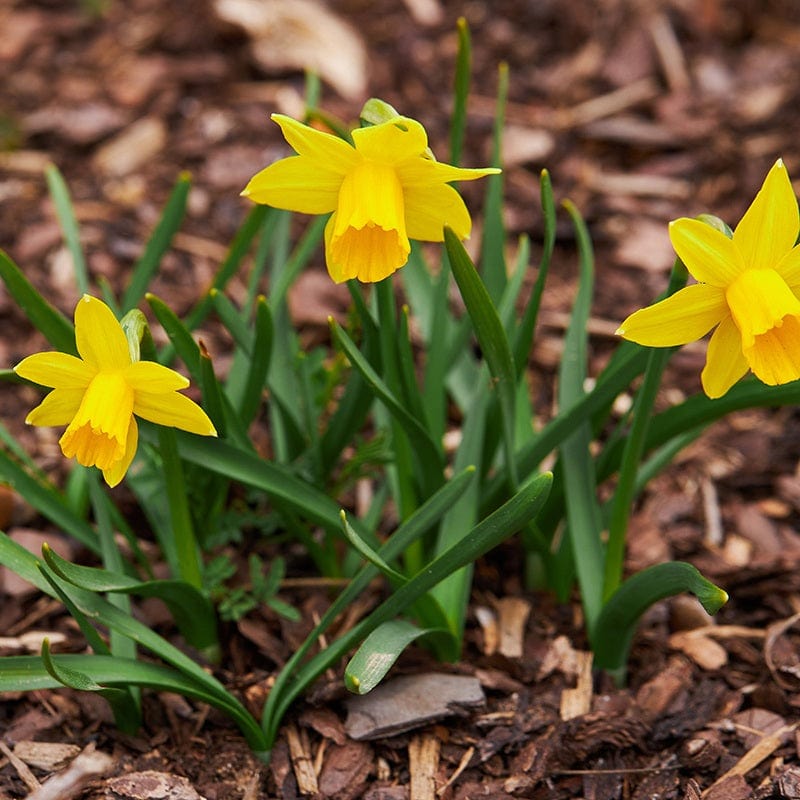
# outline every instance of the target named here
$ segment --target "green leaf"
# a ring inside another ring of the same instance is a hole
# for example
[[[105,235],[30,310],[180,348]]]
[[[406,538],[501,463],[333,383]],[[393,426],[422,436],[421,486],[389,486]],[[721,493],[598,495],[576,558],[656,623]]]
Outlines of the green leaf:
[[[540,193],[544,226],[543,247],[537,277],[529,299],[518,325],[513,342],[514,360],[518,376],[526,370],[542,297],[554,249],[556,234],[556,213],[551,180],[547,170],[542,170],[540,178]]]
[[[562,461],[567,525],[588,628],[592,629],[602,605],[604,562],[605,557],[600,537],[601,518],[596,496],[596,480],[590,446],[592,435],[589,420],[585,418],[561,444],[560,457]],[[588,358],[588,324],[593,288],[593,257],[590,237],[582,220],[572,203],[564,203],[575,225],[580,261],[579,287],[566,335],[559,374],[558,397],[560,409],[568,408],[583,398]]]
[[[158,223],[147,243],[144,252],[131,271],[130,281],[122,297],[121,305],[123,310],[132,309],[140,302],[157,271],[164,255],[167,251],[175,234],[179,230],[184,218],[188,196],[191,186],[191,176],[186,172],[182,172],[179,177],[168,199]]]
[[[353,693],[362,695],[372,691],[384,677],[406,647],[419,638],[432,635],[452,637],[452,633],[445,629],[420,628],[410,622],[403,620],[390,620],[376,627],[365,639],[347,665],[344,678],[346,688]]]
[[[145,597],[156,597],[167,605],[178,627],[191,645],[202,650],[216,643],[215,609],[206,596],[196,588],[185,581],[164,579],[160,580],[140,581],[127,575],[103,569],[77,565],[65,560],[49,548],[45,551],[45,560],[54,573],[74,586],[96,593],[108,592],[129,594]]]
[[[146,293],[145,297],[153,313],[169,337],[172,344],[188,370],[193,382],[199,385],[200,379],[200,350],[189,329],[167,305],[159,298],[151,293]],[[161,357],[162,363],[166,360]]]
[[[274,329],[271,311],[263,295],[256,301],[255,334],[244,390],[239,405],[239,412],[242,423],[245,427],[251,423],[257,414],[263,400],[264,388],[271,360],[274,336]]]
[[[72,668],[56,663],[50,654],[49,641],[46,637],[42,643],[41,653],[42,663],[49,674],[59,683],[74,690],[94,692],[105,698],[111,706],[116,726],[123,732],[133,736],[141,725],[141,713],[139,705],[135,699],[130,686],[126,686],[121,688],[103,687],[86,674]]]
[[[481,245],[480,261],[483,278],[489,295],[494,303],[499,303],[507,284],[505,252],[506,238],[503,220],[503,173],[490,175],[486,179],[486,196],[484,212],[484,227]],[[509,74],[507,63],[503,62],[498,67],[498,88],[493,132],[491,166],[499,168],[502,164],[502,139],[508,90]]]
[[[393,568],[361,537],[356,532],[348,522],[346,513],[343,509],[340,513],[343,532],[347,540],[362,556],[367,561],[375,566],[387,577],[392,579],[400,584],[407,582],[406,577]]]
[[[38,331],[43,334],[55,349],[68,354],[77,355],[77,351],[73,324],[59,311],[47,302],[28,280],[20,269],[4,252],[0,249],[0,275],[14,301]]]
[[[265,705],[262,722],[265,732],[274,736],[283,714],[292,702],[319,673],[312,668],[304,669],[302,679],[297,675],[306,656],[339,615],[349,607],[379,573],[378,568],[367,562],[336,598],[312,631],[290,658],[278,675]],[[472,467],[456,475],[423,504],[400,526],[378,550],[379,555],[388,563],[402,554],[410,544],[431,529],[448,509],[470,487],[476,470]],[[324,664],[319,671],[326,669]]]
[[[0,449],[0,479],[12,487],[34,508],[42,515],[96,554],[101,553],[97,534],[88,523],[71,509],[59,491],[53,486],[43,482],[31,475],[4,452]]]
[[[519,449],[515,456],[518,474],[531,474],[546,457],[574,432],[576,426],[603,408],[622,392],[628,389],[631,383],[644,369],[647,359],[647,350],[639,347],[628,348],[623,345],[617,352],[624,351],[621,357],[615,360],[598,379],[594,389],[568,408],[560,409],[558,415],[545,425],[539,433]],[[507,494],[507,470],[503,466],[488,482],[482,494],[482,510],[495,508]]]
[[[506,463],[512,487],[517,485],[518,479],[514,454],[515,398],[516,374],[510,346],[497,311],[486,288],[459,239],[449,228],[444,228],[445,243],[452,270],[468,312],[488,366],[496,382],[503,428]]]
[[[338,534],[340,530],[339,505],[313,485],[298,477],[285,466],[265,460],[254,454],[243,451],[227,442],[177,432],[179,451],[183,458],[203,466],[212,471],[266,492],[273,498],[308,519]]]
[[[647,609],[659,600],[685,592],[694,594],[709,614],[714,614],[727,602],[728,596],[726,592],[709,581],[693,566],[684,562],[666,562],[649,567],[637,573],[624,582],[604,605],[594,627],[590,631],[595,665],[609,671],[620,684],[624,679],[627,657],[638,620]]]
[[[373,393],[386,407],[395,419],[396,418],[415,447],[419,462],[424,470],[441,472],[442,458],[441,452],[419,420],[413,416],[395,396],[362,354],[344,330],[335,321],[330,320],[331,328],[336,344],[360,373]]]
[[[45,168],[45,174],[48,187],[64,237],[65,243],[72,259],[78,293],[82,295],[89,291],[88,271],[80,239],[79,229],[67,186],[61,173],[53,163]]]
[[[456,166],[460,163],[466,129],[467,100],[469,94],[471,67],[471,40],[469,26],[466,20],[462,15],[457,21],[458,48],[456,58],[453,104],[450,133],[450,163]]]
[[[147,687],[162,691],[174,692],[208,704],[231,716],[239,726],[249,745],[259,757],[264,758],[265,742],[264,737],[256,722],[242,707],[236,708],[234,697],[210,692],[204,685],[171,668],[158,664],[102,655],[73,655],[51,655],[51,662],[62,675],[65,670],[83,674],[84,680],[102,687],[125,687],[133,685]],[[22,692],[59,688],[64,684],[48,672],[39,656],[13,656],[0,659],[0,692]]]
[[[527,524],[537,514],[546,498],[553,477],[548,472],[528,480],[509,501],[477,525],[461,541],[432,562],[422,571],[396,590],[377,609],[295,672],[295,660],[288,662],[272,689],[261,720],[270,746],[274,741],[280,720],[295,697],[318,675],[346,653],[353,646],[381,624],[400,615],[446,576],[471,563]],[[279,679],[291,666],[293,678],[290,688],[281,683],[278,693]],[[313,632],[307,641],[310,647],[316,639]],[[382,550],[380,555],[387,557],[387,553]]]
[[[221,292],[229,281],[238,271],[242,261],[249,250],[253,240],[262,229],[269,217],[281,213],[263,205],[255,205],[238,231],[220,268],[216,274],[209,289],[215,289]],[[186,326],[189,330],[193,330],[205,319],[211,308],[212,304],[210,293],[207,293],[186,317]]]

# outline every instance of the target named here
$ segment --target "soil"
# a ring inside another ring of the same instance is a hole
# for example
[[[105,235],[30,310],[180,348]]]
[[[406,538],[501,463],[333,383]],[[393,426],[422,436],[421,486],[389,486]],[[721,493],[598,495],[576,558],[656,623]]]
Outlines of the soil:
[[[145,726],[133,737],[115,731],[107,707],[92,696],[63,691],[4,697],[0,710],[0,799],[24,798],[56,768],[21,764],[9,749],[31,740],[93,748],[111,758],[98,775],[61,798],[292,798],[300,795],[396,800],[430,798],[707,798],[800,798],[800,638],[796,626],[800,609],[800,483],[795,409],[743,412],[714,427],[647,488],[631,523],[628,570],[676,557],[691,561],[732,596],[713,622],[684,597],[649,611],[634,642],[626,689],[591,671],[578,603],[558,606],[550,596],[524,591],[518,546],[511,541],[478,564],[462,662],[438,665],[420,650],[408,651],[392,675],[447,673],[476,677],[487,698],[479,709],[365,742],[347,737],[341,674],[329,674],[289,715],[269,768],[256,761],[229,722],[199,704],[168,695],[145,695]],[[478,2],[331,0],[326,9],[350,25],[367,58],[342,35],[322,69],[326,110],[353,121],[367,95],[381,97],[426,124],[434,152],[445,159],[458,16],[467,17],[473,40],[473,85],[464,165],[486,165],[500,62],[510,69],[505,149],[506,219],[511,237],[528,233],[536,262],[543,228],[537,202],[539,172],[549,168],[558,199],[572,198],[589,223],[597,251],[597,290],[592,321],[593,373],[604,363],[619,320],[661,292],[673,257],[665,228],[669,219],[709,211],[735,224],[777,156],[799,177],[800,26],[792,0],[505,0]],[[301,114],[304,79],[297,60],[321,50],[312,38],[332,29],[297,1],[303,24],[284,19],[291,4],[274,3],[280,21],[258,33],[236,24],[250,4],[207,0],[74,0],[1,0],[0,7],[0,244],[47,297],[68,314],[75,305],[74,281],[42,173],[47,163],[57,163],[73,194],[91,275],[120,290],[181,170],[194,175],[189,214],[153,288],[181,314],[203,291],[249,207],[238,193],[253,173],[285,152],[269,112]],[[305,630],[260,607],[223,631],[227,659],[217,675],[257,710],[272,677]],[[575,250],[570,226],[564,221],[531,368],[542,420],[548,417],[565,318],[575,289]],[[9,638],[55,630],[67,651],[84,645],[60,605],[13,586],[7,575],[0,592],[0,631]],[[327,315],[347,301],[328,283],[319,255],[292,295],[292,313],[309,336],[324,341]],[[0,395],[3,421],[46,469],[61,470],[52,432],[21,425],[33,396],[7,384]],[[0,364],[11,365],[43,344],[6,295],[0,292]],[[704,345],[692,345],[673,358],[660,402],[666,406],[698,390]],[[328,598],[294,559],[281,596],[311,617]],[[8,496],[3,516],[8,532],[58,535]],[[225,345],[211,330],[208,345],[223,358]],[[479,211],[477,190],[467,200]]]

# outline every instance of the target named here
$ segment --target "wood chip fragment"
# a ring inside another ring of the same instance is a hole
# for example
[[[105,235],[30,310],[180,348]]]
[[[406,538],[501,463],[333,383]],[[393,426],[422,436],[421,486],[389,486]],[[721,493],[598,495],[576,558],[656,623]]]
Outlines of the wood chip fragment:
[[[51,777],[37,789],[27,796],[26,800],[71,800],[81,794],[87,784],[98,776],[105,774],[114,766],[115,760],[110,756],[95,749],[94,743],[90,743],[63,771],[55,774]],[[195,793],[195,795],[174,795],[169,800],[204,800]],[[146,797],[141,800],[151,800]]]
[[[185,800],[206,800],[198,794],[187,778],[178,775],[151,770],[130,773],[111,779],[107,782],[108,800]]]
[[[145,117],[124,128],[119,134],[98,149],[93,160],[94,166],[101,172],[109,176],[120,177],[131,174],[150,161],[163,149],[167,141],[167,131],[163,121],[155,117]]]
[[[30,766],[50,772],[60,769],[69,761],[73,759],[81,752],[81,748],[76,745],[56,742],[39,742],[27,740],[16,742],[13,751],[15,755]]]
[[[475,677],[437,673],[424,673],[399,677],[381,684],[369,694],[349,697],[346,702],[348,714],[344,728],[352,739],[365,740],[395,735],[454,714],[463,714],[484,704],[485,697],[479,681]]]
[[[662,11],[651,11],[648,15],[648,25],[663,72],[670,89],[674,92],[684,92],[689,88],[691,83],[682,49],[678,38],[667,14]]]
[[[709,797],[714,789],[735,776],[743,776],[767,758],[787,741],[800,723],[793,724],[784,726],[772,734],[764,736],[761,740],[742,756],[738,762],[701,794],[703,798]]]
[[[403,0],[415,22],[428,27],[438,25],[444,20],[444,10],[439,0]]]
[[[683,653],[703,669],[710,671],[719,669],[726,665],[728,661],[727,650],[707,636],[693,635],[689,632],[680,631],[671,635],[669,639],[669,646]]]
[[[309,742],[304,730],[299,730],[294,724],[288,724],[285,729],[286,739],[288,743],[292,765],[299,789],[302,794],[316,795],[319,791],[316,773],[314,769],[314,761],[310,751]]]
[[[41,175],[50,163],[52,163],[52,158],[48,153],[39,151],[29,150],[17,150],[19,151],[6,152],[0,153],[0,169],[12,172],[17,172],[25,174]]]
[[[478,606],[474,608],[475,616],[481,628],[483,635],[482,649],[484,654],[488,656],[493,655],[497,650],[499,643],[499,635],[497,615],[494,611],[486,606]]]
[[[410,800],[435,800],[436,796],[435,778],[439,764],[440,740],[432,733],[425,733],[412,738],[409,745]]]
[[[591,703],[593,690],[592,671],[593,653],[578,651],[578,680],[575,689],[565,689],[561,694],[560,711],[561,719],[565,721],[588,713],[591,709]]]
[[[31,771],[25,762],[17,756],[0,739],[0,751],[8,760],[14,768],[20,778],[30,790],[34,791],[38,789],[41,785],[36,777]]]
[[[522,597],[506,597],[496,601],[499,623],[499,644],[498,649],[501,654],[508,658],[521,658],[523,654],[523,648],[525,628],[531,609],[531,604]]]
[[[611,116],[657,97],[661,91],[656,81],[648,77],[627,85],[608,93],[583,102],[571,108],[558,111],[556,115],[556,124],[562,128],[581,126],[602,118]]]

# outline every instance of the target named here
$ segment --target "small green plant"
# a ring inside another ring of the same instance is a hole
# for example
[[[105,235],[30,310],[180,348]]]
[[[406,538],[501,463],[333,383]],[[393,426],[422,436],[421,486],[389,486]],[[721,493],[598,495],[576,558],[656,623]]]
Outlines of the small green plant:
[[[74,326],[39,293],[9,256],[0,252],[0,275],[12,297],[56,351],[31,357],[1,376],[56,387],[28,418],[34,424],[67,426],[61,449],[76,461],[63,487],[54,484],[4,429],[0,476],[53,524],[93,552],[99,566],[71,564],[47,547],[38,559],[0,533],[0,562],[63,603],[80,627],[91,653],[13,657],[0,659],[0,692],[69,686],[105,696],[121,729],[134,730],[140,722],[140,686],[179,692],[219,708],[234,720],[257,755],[268,760],[286,710],[319,675],[350,655],[343,679],[352,692],[370,691],[410,643],[422,639],[441,660],[460,658],[474,561],[519,532],[531,577],[566,601],[577,582],[596,664],[623,681],[630,642],[642,611],[663,597],[692,591],[712,614],[728,597],[687,563],[660,564],[624,579],[623,561],[630,506],[651,478],[710,423],[736,409],[798,402],[798,339],[786,339],[798,323],[797,206],[780,164],[730,241],[701,222],[680,221],[672,229],[677,252],[705,288],[685,287],[686,270],[678,259],[664,301],[624,322],[620,332],[659,350],[624,341],[587,390],[588,319],[595,276],[591,239],[576,207],[564,204],[578,241],[580,282],[564,344],[558,384],[558,412],[537,431],[528,384],[529,359],[555,241],[556,207],[548,172],[539,181],[545,235],[532,292],[522,296],[531,255],[528,239],[509,244],[502,222],[501,146],[508,73],[500,67],[492,167],[474,170],[459,167],[465,133],[470,54],[469,31],[461,22],[449,164],[435,161],[422,125],[376,100],[368,101],[354,132],[310,104],[307,117],[325,122],[330,134],[283,116],[275,118],[296,155],[275,162],[253,178],[244,193],[255,201],[207,291],[182,319],[148,289],[184,215],[191,178],[182,174],[120,297],[101,283],[94,297],[67,188],[55,166],[47,171],[47,182],[75,265],[78,308]],[[290,619],[297,613],[278,597],[285,561],[249,558],[249,586],[240,585],[223,548],[258,538],[271,543],[301,545],[321,574],[346,581],[313,630],[276,676],[259,721],[206,669],[134,616],[130,597],[160,597],[183,636],[210,665],[223,660],[216,619],[238,619],[263,602]],[[346,282],[353,304],[345,323],[330,322],[332,349],[304,350],[287,308],[287,291],[322,245],[332,279]],[[713,389],[654,416],[654,398],[671,348],[715,326],[705,387]],[[451,182],[486,177],[483,235],[477,269],[461,243],[470,231],[470,214]],[[381,603],[345,633],[332,637],[332,624],[379,575],[388,589]],[[231,366],[223,376],[197,336],[212,314],[231,338]],[[94,466],[111,486],[123,480],[144,511],[145,528],[132,530]],[[371,480],[372,501],[360,518],[340,506],[355,479]],[[140,545],[143,536],[156,540],[170,575],[156,580]],[[248,263],[246,295],[238,307],[226,294],[227,284]],[[611,413],[614,400],[639,382],[632,410],[620,420]],[[169,339],[158,349],[139,306],[144,302]],[[293,243],[289,211],[318,215]],[[249,432],[267,424],[271,458],[258,453]],[[416,240],[444,243],[439,263]],[[615,478],[611,499],[601,504],[596,487]],[[759,299],[751,312],[742,310],[739,288]],[[450,453],[443,443],[458,419],[458,446]],[[455,283],[467,313],[456,313],[449,300]],[[748,367],[773,386],[741,377]],[[199,404],[178,392],[190,384]],[[730,350],[730,370],[715,368]],[[553,473],[539,469],[554,454]]]
[[[300,621],[301,615],[296,609],[276,596],[285,573],[285,564],[283,559],[278,557],[266,568],[261,559],[255,554],[251,554],[248,560],[250,583],[249,587],[235,586],[228,591],[219,593],[220,597],[217,607],[221,619],[227,621],[237,621],[261,604],[266,605],[279,614],[292,621]],[[222,559],[223,563],[235,568],[230,560]],[[226,578],[234,577],[232,572],[227,572]],[[212,597],[216,594],[212,590]]]

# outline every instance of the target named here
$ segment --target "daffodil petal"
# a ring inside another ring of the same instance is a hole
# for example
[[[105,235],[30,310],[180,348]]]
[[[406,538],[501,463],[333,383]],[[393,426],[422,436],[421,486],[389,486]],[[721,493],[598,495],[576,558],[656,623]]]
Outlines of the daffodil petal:
[[[299,155],[305,157],[327,171],[338,172],[341,177],[352,168],[360,159],[352,146],[337,136],[321,131],[299,122],[287,116],[279,114],[273,114],[271,118],[279,125],[286,141]]]
[[[785,165],[780,158],[770,170],[760,190],[734,231],[733,240],[744,258],[747,267],[759,269],[774,268],[794,246],[800,227],[800,212]]]
[[[138,416],[157,424],[176,428],[201,435],[216,436],[217,432],[213,424],[202,408],[189,398],[176,392],[166,394],[136,391],[134,401],[133,413]]]
[[[390,164],[395,164],[413,157],[418,157],[422,160],[431,161],[422,157],[428,145],[427,134],[423,126],[415,120],[405,117],[398,117],[381,124],[354,130],[352,134],[356,150],[362,158]]]
[[[28,424],[38,426],[55,426],[68,425],[74,417],[78,411],[85,392],[83,388],[56,388],[47,394],[41,403],[28,414],[25,421]]]
[[[343,178],[342,174],[313,159],[302,156],[295,156],[280,160],[262,170],[253,177],[242,192],[242,195],[257,203],[306,214],[322,214],[331,212],[336,208],[338,195]]]
[[[469,213],[461,197],[454,188],[446,184],[433,185],[408,188],[404,191],[407,234],[409,238],[424,241],[443,241],[443,226],[449,226],[460,239],[468,239],[471,229],[471,221]]]
[[[152,361],[140,361],[132,364],[124,371],[124,377],[127,383],[136,391],[143,391],[153,393],[164,393],[186,388],[189,384],[189,380],[174,370]]]
[[[800,287],[800,244],[791,249],[778,263],[775,267],[775,271],[782,277],[789,287],[794,290]]]
[[[434,183],[449,183],[455,181],[469,181],[495,174],[499,174],[502,170],[495,168],[481,168],[477,169],[456,167],[451,165],[422,158],[404,160],[396,166],[397,172],[404,187],[424,188]]]
[[[138,427],[135,419],[131,419],[127,435],[124,455],[109,468],[102,470],[105,482],[111,487],[118,485],[128,470],[136,453],[138,446]]]
[[[691,274],[697,281],[719,287],[727,287],[746,268],[742,255],[733,241],[717,230],[706,223],[695,219],[681,218],[670,223],[669,234],[673,247]]]
[[[81,357],[88,365],[96,370],[112,370],[126,368],[131,362],[127,341],[120,324],[109,307],[100,300],[85,294],[78,303],[75,310],[75,330],[77,347]]]
[[[709,342],[707,353],[706,364],[701,375],[701,381],[706,395],[712,399],[723,396],[735,383],[747,373],[749,367],[742,351],[740,333],[731,316],[726,316],[714,332]]]
[[[705,284],[696,284],[686,287],[662,301],[633,313],[619,327],[616,333],[627,339],[646,346],[661,347],[681,345],[701,338],[728,314],[724,291],[719,288]]]
[[[75,356],[58,352],[44,352],[31,355],[22,360],[14,369],[15,373],[24,378],[44,386],[66,389],[76,389],[85,388],[96,374],[97,370]]]

